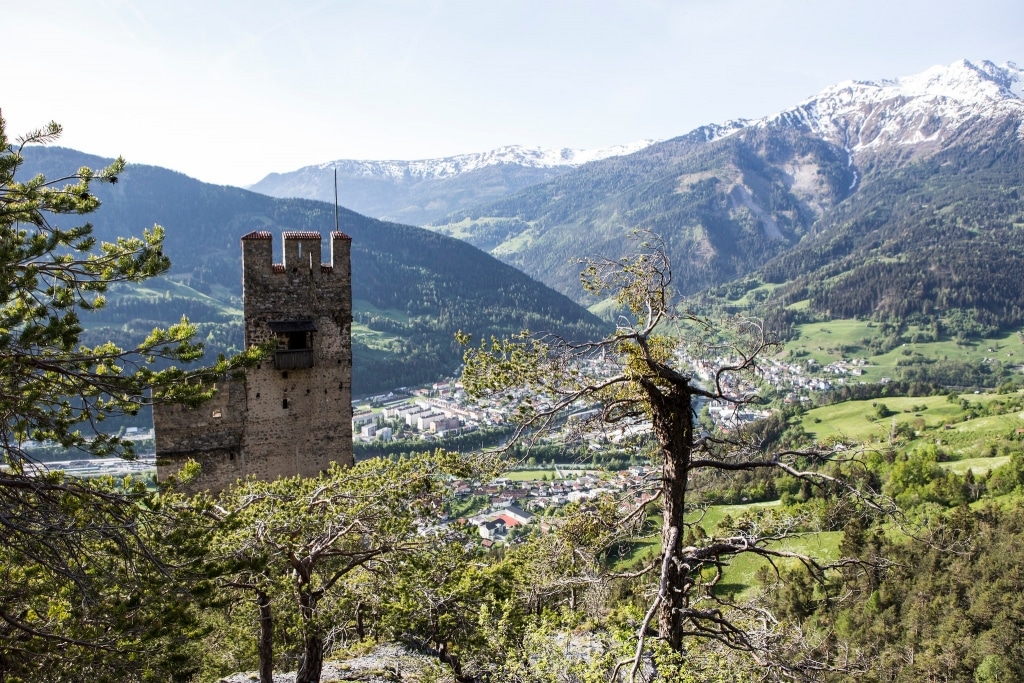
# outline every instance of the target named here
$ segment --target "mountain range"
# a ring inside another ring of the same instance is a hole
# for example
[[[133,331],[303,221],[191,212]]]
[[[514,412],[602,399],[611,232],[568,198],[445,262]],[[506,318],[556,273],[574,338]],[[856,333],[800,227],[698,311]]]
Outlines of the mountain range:
[[[632,153],[652,144],[651,140],[593,150],[540,148],[512,145],[481,153],[412,161],[375,161],[339,160],[301,168],[291,172],[270,174],[248,189],[279,198],[299,197],[334,202],[336,177],[339,202],[352,210],[386,220],[415,225],[424,225],[471,206],[491,201],[533,185],[539,184],[589,162]]]
[[[841,82],[779,113],[760,118],[707,125],[673,139],[647,144],[630,154],[598,155],[583,165],[559,167],[555,177],[516,175],[525,187],[493,182],[487,191],[509,190],[503,197],[459,209],[428,227],[471,243],[586,305],[578,283],[578,259],[591,255],[618,257],[628,248],[626,237],[638,228],[662,236],[675,266],[675,289],[686,295],[747,275],[789,285],[778,293],[788,300],[807,296],[812,309],[826,315],[907,315],[966,310],[996,326],[1021,323],[1021,232],[1022,136],[1024,132],[1024,70],[1011,63],[961,61],[893,80]],[[446,208],[487,193],[465,189],[490,174],[534,167],[505,163],[483,166],[453,159],[432,161],[424,167],[448,185],[428,188],[440,194],[421,197],[419,204]],[[361,172],[383,184],[384,172],[361,165]]]
[[[913,77],[880,83],[848,82],[834,86],[788,110],[762,119],[702,127],[678,138],[655,144],[631,155],[595,162],[500,200],[453,215],[435,228],[475,244],[570,296],[580,297],[572,258],[593,253],[618,257],[624,236],[639,227],[664,237],[677,268],[677,286],[686,293],[751,273],[798,246],[828,223],[835,210],[878,201],[864,189],[940,154],[966,159],[979,149],[1003,150],[1006,173],[1016,174],[1011,159],[1020,144],[1024,103],[1019,95],[1023,71],[1013,65],[975,64],[963,61]],[[956,180],[982,198],[993,190],[990,181],[965,167]]]
[[[353,325],[353,390],[356,396],[435,380],[458,369],[463,350],[453,340],[457,330],[480,336],[507,335],[526,329],[552,331],[572,337],[588,338],[603,331],[603,323],[567,298],[466,243],[421,228],[379,221],[341,208],[338,227],[352,237]],[[177,322],[184,313],[200,325],[200,336],[211,353],[236,351],[242,344],[241,307],[241,235],[256,229],[273,232],[279,259],[282,231],[318,231],[325,235],[335,228],[335,207],[322,202],[302,199],[277,199],[238,188],[210,185],[163,168],[130,164],[115,185],[94,184],[92,189],[103,204],[90,218],[96,239],[110,241],[158,223],[165,228],[164,251],[172,260],[172,270],[165,276],[134,286],[122,286],[111,292],[103,309],[81,316],[88,328],[85,343],[113,340],[124,345],[136,342],[156,326]],[[104,168],[110,160],[56,147],[29,147],[19,179],[41,174],[58,179],[81,167]],[[60,221],[78,224],[80,216],[60,217]]]

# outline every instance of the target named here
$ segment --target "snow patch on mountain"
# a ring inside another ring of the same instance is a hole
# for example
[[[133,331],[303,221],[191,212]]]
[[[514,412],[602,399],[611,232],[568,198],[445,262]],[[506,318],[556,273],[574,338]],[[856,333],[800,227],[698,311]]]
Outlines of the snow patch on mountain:
[[[505,164],[536,168],[575,167],[594,161],[631,154],[658,142],[654,140],[642,140],[632,143],[593,150],[563,148],[559,149],[513,145],[505,146],[486,152],[460,155],[442,158],[407,161],[399,160],[336,160],[305,169],[327,170],[336,169],[351,176],[377,177],[414,180],[445,179],[491,166]]]
[[[1007,62],[1006,65],[1012,73],[1011,81],[1008,87],[1009,91],[1017,98],[1024,100],[1024,69],[1019,68],[1014,62]]]
[[[852,155],[884,145],[915,145],[944,142],[965,124],[1011,116],[1024,119],[1024,71],[1011,62],[998,65],[988,61],[977,63],[961,60],[949,66],[936,66],[916,75],[881,81],[847,81],[833,85],[794,107],[753,123],[758,126],[788,125],[802,127],[847,149]]]
[[[730,136],[752,125],[756,121],[747,119],[734,119],[729,120],[722,124],[710,124],[702,126],[687,134],[685,137],[694,138],[706,142],[710,142]]]

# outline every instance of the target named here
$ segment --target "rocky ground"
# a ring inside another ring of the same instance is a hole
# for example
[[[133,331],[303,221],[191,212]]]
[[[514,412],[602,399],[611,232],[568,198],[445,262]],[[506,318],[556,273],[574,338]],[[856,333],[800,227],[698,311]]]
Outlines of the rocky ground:
[[[411,652],[399,646],[388,645],[377,647],[365,654],[340,661],[324,661],[321,683],[342,683],[347,682],[374,683],[385,683],[430,681],[432,683],[449,683],[453,681],[449,673],[439,666],[437,662],[429,657]],[[259,679],[258,672],[246,672],[219,679],[217,683],[256,683]],[[292,672],[275,674],[273,683],[294,683],[296,674]]]

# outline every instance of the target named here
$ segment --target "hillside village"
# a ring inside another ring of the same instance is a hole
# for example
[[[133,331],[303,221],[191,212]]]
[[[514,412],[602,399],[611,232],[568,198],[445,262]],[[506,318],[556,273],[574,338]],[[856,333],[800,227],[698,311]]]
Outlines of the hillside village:
[[[492,400],[469,400],[459,380],[453,379],[411,389],[404,388],[354,401],[352,427],[355,440],[360,442],[387,441],[400,437],[435,441],[487,427],[507,426],[509,416],[525,395],[521,393]],[[762,388],[774,391],[784,404],[811,402],[813,396],[853,382],[860,382],[868,361],[860,358],[836,361],[824,366],[805,361],[795,362],[773,357],[764,362]],[[124,438],[136,442],[139,459],[135,461],[82,460],[74,458],[46,462],[48,467],[86,476],[99,473],[116,474],[129,471],[144,474],[154,467],[153,429],[128,428]],[[712,403],[706,406],[708,415],[715,425],[741,424],[766,417],[770,410],[735,409],[731,406]],[[617,434],[592,433],[581,435],[597,443],[606,438],[618,443],[624,437],[649,432],[650,424],[639,424]],[[580,406],[579,410],[565,417],[576,426],[597,414],[594,407]],[[606,376],[616,369],[612,362],[593,361],[590,368],[595,377]],[[708,379],[713,363],[700,364],[681,356],[680,360],[692,363],[700,377]],[[29,442],[24,445],[30,451],[52,449],[54,444]],[[756,386],[737,387],[736,391],[752,391]]]
[[[641,465],[624,471],[615,472],[575,471],[555,468],[553,475],[556,480],[514,480],[504,476],[486,484],[478,481],[457,480],[452,483],[456,503],[475,497],[485,499],[484,507],[472,516],[453,519],[443,514],[439,523],[476,526],[484,548],[517,537],[515,531],[538,520],[534,513],[545,513],[539,518],[541,533],[547,532],[554,520],[549,514],[570,503],[580,503],[605,494],[613,494],[627,506],[633,506],[649,500],[654,481],[651,470]]]
[[[445,439],[483,429],[509,427],[509,418],[526,395],[522,390],[491,399],[470,399],[457,378],[414,388],[403,388],[354,401],[351,432],[358,443],[387,442],[398,438],[443,444]],[[456,482],[457,498],[487,497],[489,503],[468,521],[490,520],[503,508],[514,503],[531,512],[554,508],[608,491],[617,492],[645,489],[644,472],[614,472],[602,477],[598,471],[584,471],[574,482],[529,482]],[[841,358],[824,365],[811,359],[789,359],[780,355],[763,359],[759,386],[745,382],[726,385],[733,396],[774,395],[778,405],[811,404],[816,396],[853,383],[865,384],[864,373],[872,367],[866,358]],[[583,441],[598,450],[650,432],[650,422],[642,422],[618,428],[610,434],[599,422],[590,420],[599,414],[595,405],[578,405],[574,411],[563,416],[560,430],[549,436],[549,442]],[[137,461],[68,459],[47,461],[44,466],[80,476],[136,474],[144,477],[154,468],[153,430],[128,429],[125,438],[137,443]],[[716,426],[728,429],[767,417],[772,410],[712,402],[695,408]],[[676,361],[692,368],[697,377],[710,382],[712,370],[727,359],[697,360],[680,351]],[[585,371],[591,378],[606,378],[619,369],[611,360],[594,359],[585,362]],[[28,442],[27,449],[52,449],[54,444]],[[883,375],[878,382],[884,384],[891,380]],[[574,472],[562,465],[564,472]]]

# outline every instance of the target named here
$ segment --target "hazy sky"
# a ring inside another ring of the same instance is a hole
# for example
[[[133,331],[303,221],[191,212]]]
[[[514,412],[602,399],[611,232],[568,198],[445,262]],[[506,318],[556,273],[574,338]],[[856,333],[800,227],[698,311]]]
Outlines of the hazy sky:
[[[773,114],[840,80],[904,76],[960,59],[1024,62],[1024,2],[1020,0],[491,0],[232,1],[210,0],[0,0],[5,49],[0,107],[13,135],[57,119],[65,128],[62,145],[97,154],[168,167],[209,182],[251,185],[268,173],[336,159],[417,159],[488,150],[506,144],[595,148],[647,138],[672,138],[705,123]]]

